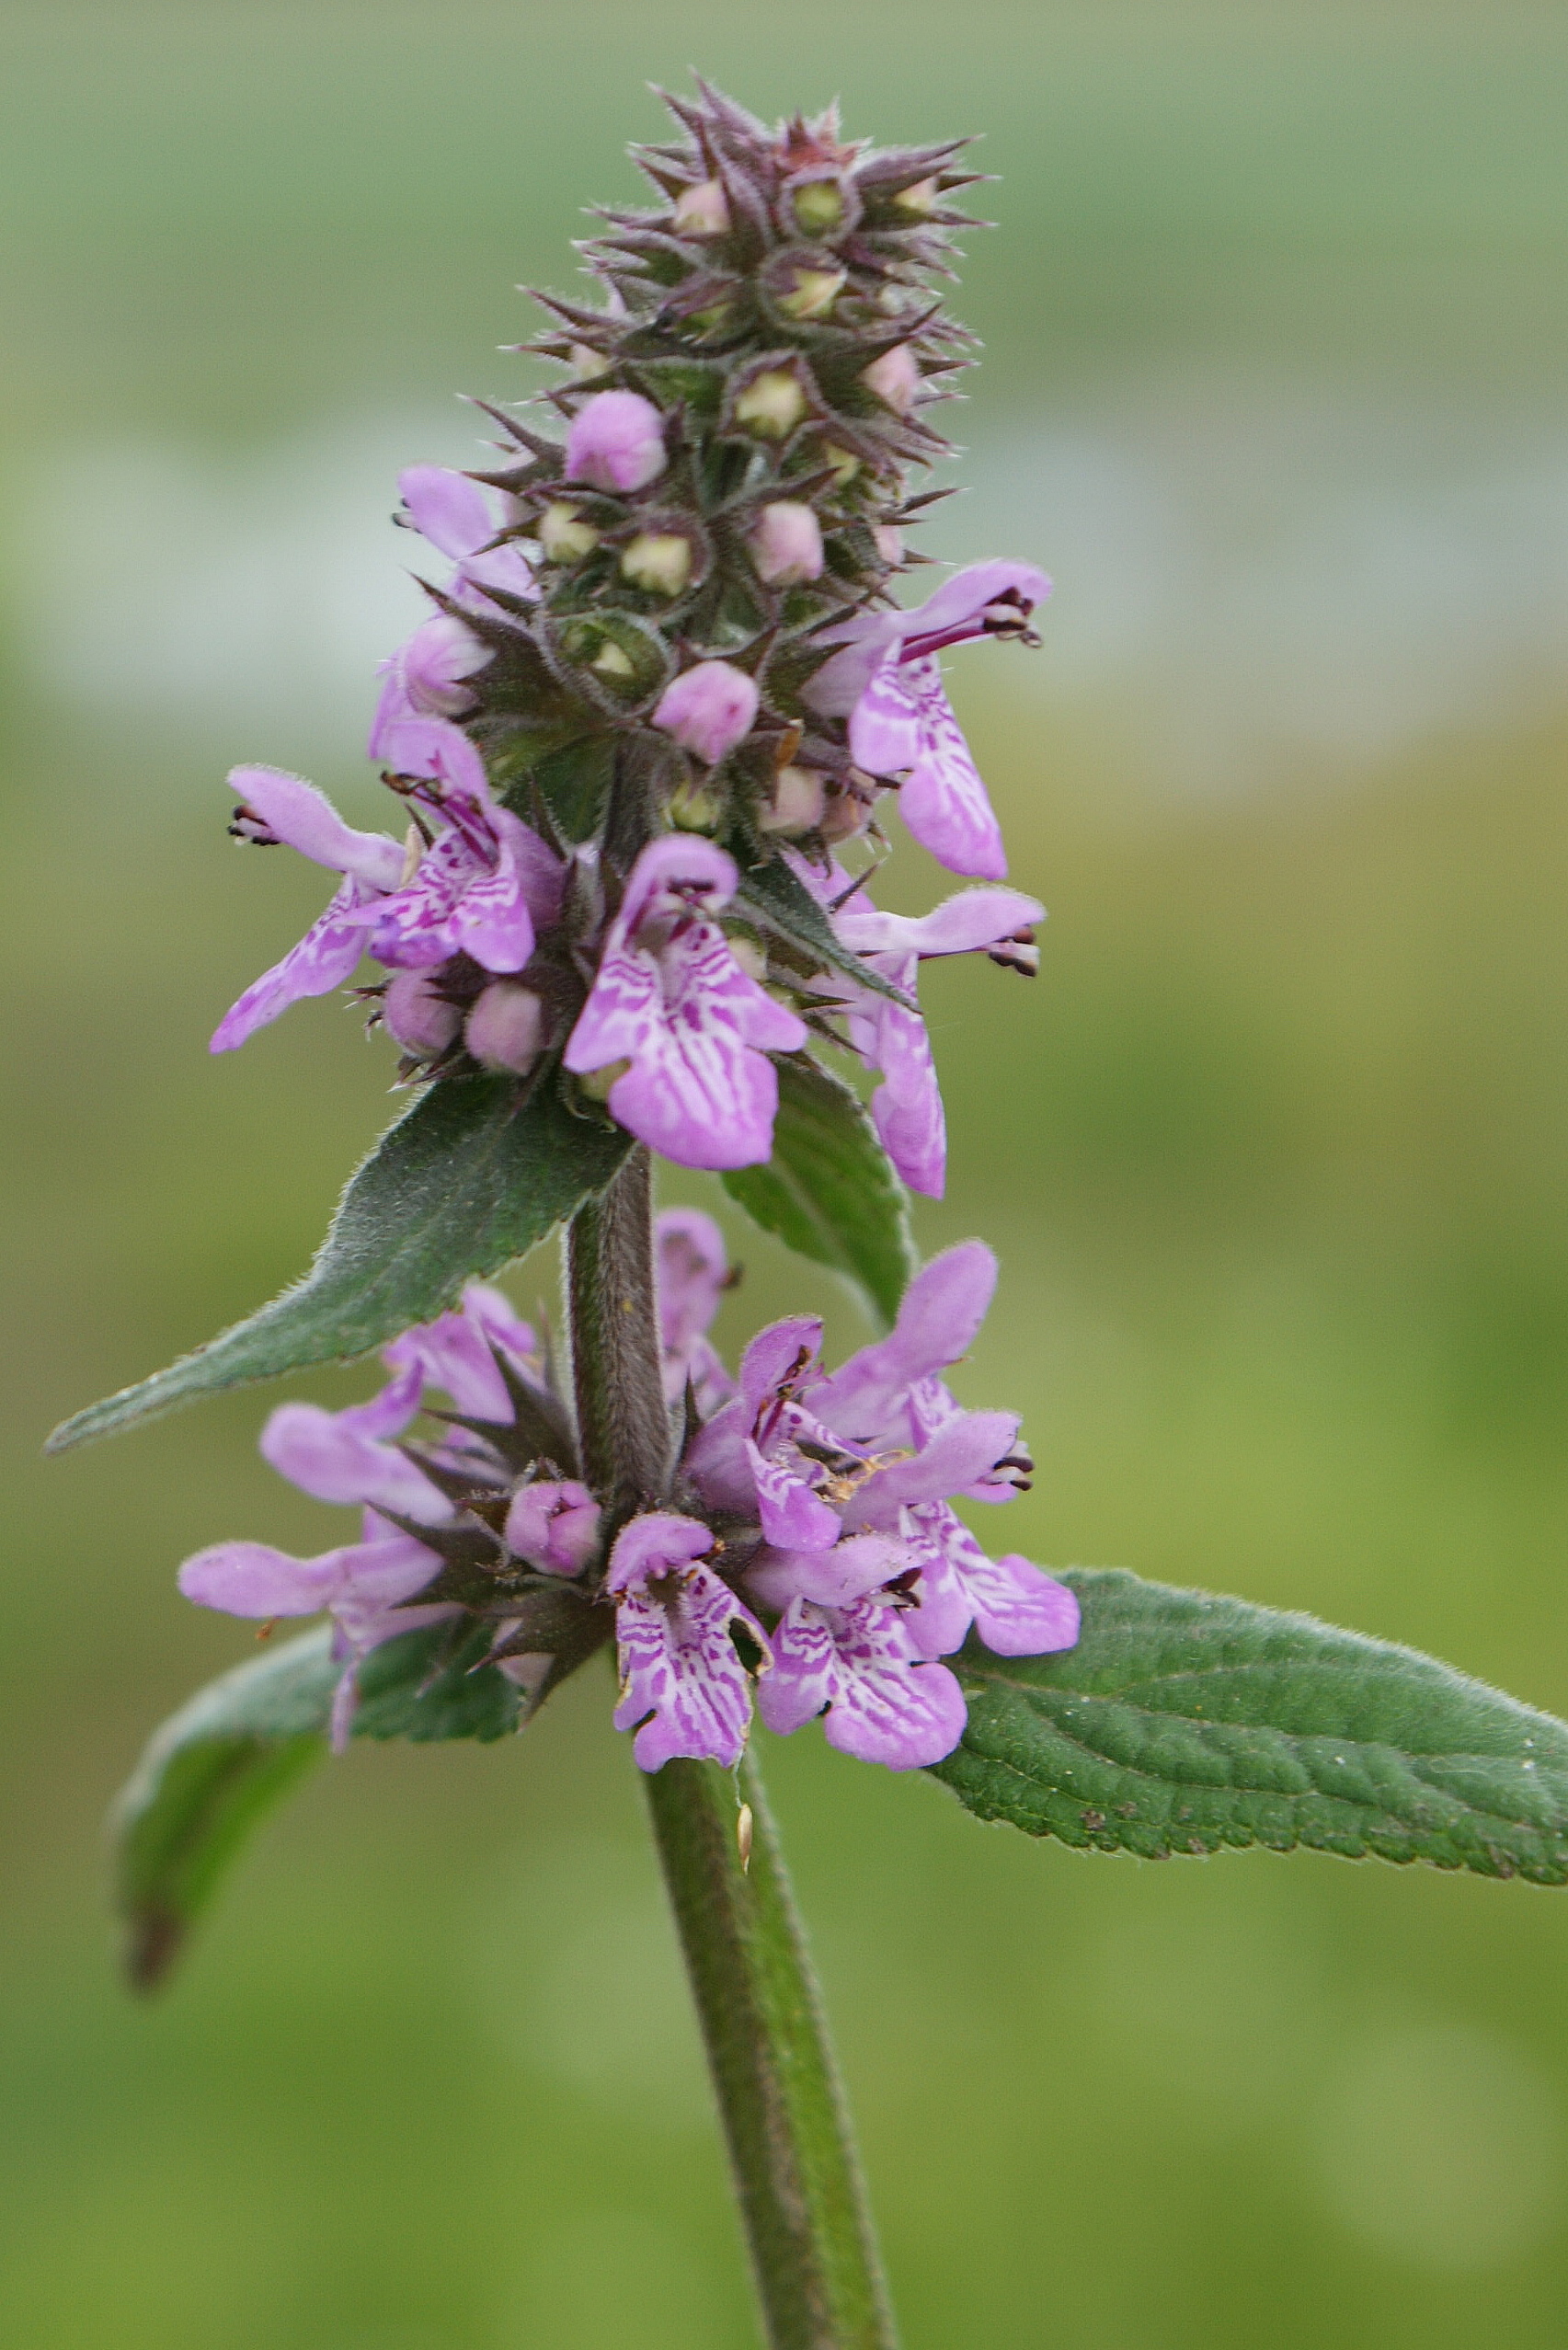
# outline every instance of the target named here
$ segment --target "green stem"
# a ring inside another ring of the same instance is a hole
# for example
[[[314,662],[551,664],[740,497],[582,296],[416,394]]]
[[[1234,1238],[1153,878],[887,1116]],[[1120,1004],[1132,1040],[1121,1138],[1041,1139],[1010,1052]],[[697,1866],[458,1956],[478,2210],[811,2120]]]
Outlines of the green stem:
[[[567,1247],[567,1279],[573,1372],[580,1450],[585,1478],[608,1502],[614,1519],[626,1516],[640,1504],[656,1504],[663,1496],[670,1470],[670,1419],[664,1404],[652,1259],[650,1158],[646,1146],[635,1144],[604,1194],[581,1208],[570,1227]]]
[[[847,2114],[813,1970],[754,1758],[747,1755],[737,1780],[714,1763],[673,1760],[645,1780],[653,1826],[702,2025],[771,2350],[894,2350],[895,2338]],[[649,1158],[638,1147],[602,1198],[579,1210],[568,1238],[568,1289],[574,1378],[584,1473],[619,1516],[664,1497],[670,1477],[670,1420],[663,1403],[652,1261]],[[738,1839],[741,1801],[751,1812],[750,1867],[744,1866]]]
[[[697,2005],[772,2350],[893,2350],[895,2335],[847,2113],[818,1987],[755,1758],[749,1753],[739,1770],[739,1791],[753,1814],[750,1864],[743,1871],[738,1842],[736,1787],[730,1774],[713,1763],[670,1761],[645,1783],[654,1830]]]

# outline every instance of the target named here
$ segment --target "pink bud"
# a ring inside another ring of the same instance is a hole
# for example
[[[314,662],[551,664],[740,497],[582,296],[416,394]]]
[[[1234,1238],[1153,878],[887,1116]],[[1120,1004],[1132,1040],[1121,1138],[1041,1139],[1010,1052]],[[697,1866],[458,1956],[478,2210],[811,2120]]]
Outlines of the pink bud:
[[[771,585],[791,585],[816,579],[825,567],[820,529],[815,511],[803,502],[777,501],[764,506],[749,536],[751,557],[761,579]]]
[[[653,723],[671,734],[679,743],[709,764],[715,764],[748,733],[755,718],[760,702],[759,687],[751,677],[722,660],[706,660],[683,672],[670,683],[653,714]]]
[[[383,1001],[383,1020],[390,1034],[405,1050],[429,1061],[440,1059],[454,1042],[463,1022],[460,1009],[438,994],[428,972],[410,970],[399,972],[390,981]]]
[[[494,654],[457,618],[442,613],[425,622],[408,639],[402,652],[404,680],[409,701],[417,712],[452,716],[469,709],[475,697],[462,681],[489,663]]]
[[[589,1561],[597,1549],[601,1511],[587,1487],[576,1480],[538,1482],[523,1486],[512,1501],[506,1519],[505,1537],[509,1551],[540,1572],[575,1576]]]
[[[904,562],[905,547],[903,532],[894,525],[877,525],[873,528],[872,536],[876,552],[881,560],[889,567],[896,567]]]
[[[544,1006],[535,991],[512,981],[498,980],[485,988],[467,1016],[464,1042],[473,1057],[487,1067],[526,1074],[538,1059],[544,1037]]]
[[[667,462],[660,413],[649,401],[628,390],[609,390],[590,397],[573,418],[567,439],[567,479],[586,482],[601,490],[627,492],[641,488],[664,471]]]
[[[863,372],[861,380],[888,407],[902,416],[910,410],[922,380],[911,347],[906,343],[893,348]]]
[[[685,188],[674,204],[673,225],[678,234],[692,236],[709,236],[724,234],[730,226],[729,208],[723,185],[715,179]]]

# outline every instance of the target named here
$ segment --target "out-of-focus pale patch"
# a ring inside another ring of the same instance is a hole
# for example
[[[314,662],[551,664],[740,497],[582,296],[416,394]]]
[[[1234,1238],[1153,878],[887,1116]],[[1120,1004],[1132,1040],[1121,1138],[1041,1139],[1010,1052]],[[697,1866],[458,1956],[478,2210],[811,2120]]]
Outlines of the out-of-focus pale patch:
[[[1092,412],[1046,418],[1025,430],[982,433],[950,472],[970,493],[945,504],[910,543],[955,562],[1006,552],[1043,563],[1057,583],[1040,624],[1043,651],[1008,659],[1007,687],[1105,716],[1136,747],[1150,783],[1189,793],[1224,793],[1363,767],[1451,725],[1531,716],[1562,704],[1568,638],[1568,440],[1559,424],[1465,406],[1423,408],[1413,396],[1219,377],[1150,386],[1108,385]],[[958,702],[984,692],[973,654],[950,663]]]
[[[1469,2023],[1408,2023],[1356,2042],[1341,2055],[1325,2086],[1316,2132],[1318,2183],[1325,2200],[1346,2230],[1388,2255],[1447,2270],[1482,2270],[1532,2249],[1559,2225],[1563,2213],[1564,2123],[1561,2101],[1551,2083],[1520,2046]]]
[[[500,2049],[522,2069],[539,2071],[616,2104],[634,2099],[645,2126],[706,2126],[712,2112],[705,2066],[669,1910],[649,1852],[599,1835],[544,1839],[521,1851],[478,1927],[471,1975]]]
[[[131,441],[42,450],[23,464],[8,524],[0,524],[8,622],[40,684],[87,711],[225,727],[241,751],[285,757],[301,738],[325,754],[361,751],[376,692],[375,667],[431,609],[411,574],[443,581],[451,565],[417,533],[392,528],[398,470],[418,459],[465,466],[486,462],[468,414],[382,418],[369,426],[331,422],[299,439],[250,450]]]

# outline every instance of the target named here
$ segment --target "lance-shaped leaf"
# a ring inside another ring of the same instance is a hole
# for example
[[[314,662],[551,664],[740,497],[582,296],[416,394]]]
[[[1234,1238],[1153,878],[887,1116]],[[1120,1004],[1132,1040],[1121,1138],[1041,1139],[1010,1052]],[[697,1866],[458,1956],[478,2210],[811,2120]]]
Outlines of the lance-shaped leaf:
[[[822,908],[786,864],[779,860],[743,871],[734,907],[801,955],[811,969],[831,969],[910,1010],[919,1010],[907,994],[873,970],[867,963],[841,945]]]
[[[628,1134],[571,1115],[549,1082],[522,1096],[513,1078],[445,1080],[429,1087],[382,1140],[352,1177],[316,1261],[304,1279],[257,1313],[177,1364],[81,1412],[53,1431],[51,1451],[122,1429],[200,1397],[315,1364],[352,1359],[452,1305],[465,1279],[495,1272],[538,1244],[612,1178],[631,1142]]]
[[[331,1699],[342,1668],[331,1656],[331,1628],[324,1626],[245,1664],[203,1689],[155,1734],[111,1814],[117,1906],[126,1928],[126,1969],[138,1988],[151,1988],[169,1971],[189,1932],[251,1831],[326,1750]],[[355,1735],[423,1742],[458,1738],[494,1740],[517,1726],[524,1700],[506,1676],[492,1668],[475,1669],[489,1647],[491,1626],[422,1627],[382,1645],[360,1668],[361,1702],[354,1724]]]
[[[883,1148],[865,1108],[851,1087],[807,1054],[778,1059],[779,1101],[771,1162],[724,1174],[724,1186],[762,1229],[778,1236],[798,1253],[847,1277],[860,1289],[881,1321],[890,1325],[917,1262],[910,1230],[907,1195]]]
[[[1082,1635],[1074,1650],[1039,1657],[997,1657],[973,1641],[954,1662],[968,1700],[968,1725],[959,1748],[933,1769],[972,1812],[1077,1846],[1156,1857],[1253,1845],[1412,1862],[1557,1886],[1568,1883],[1568,1726],[1414,1651],[1231,1599],[1172,1588],[1117,1571],[1078,1570],[1066,1575],[1082,1607]]]

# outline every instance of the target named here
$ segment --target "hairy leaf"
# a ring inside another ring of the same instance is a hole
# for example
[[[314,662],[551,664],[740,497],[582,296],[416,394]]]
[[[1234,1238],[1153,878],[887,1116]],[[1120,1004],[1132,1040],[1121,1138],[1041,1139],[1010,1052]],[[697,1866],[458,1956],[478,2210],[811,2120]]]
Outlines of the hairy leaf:
[[[255,1314],[175,1365],[73,1416],[49,1438],[51,1451],[125,1428],[192,1400],[311,1365],[355,1358],[453,1304],[465,1279],[493,1272],[527,1252],[612,1179],[631,1142],[629,1135],[572,1116],[548,1082],[523,1099],[511,1077],[445,1080],[429,1087],[382,1140],[351,1179],[316,1261],[303,1280]]]
[[[332,1660],[330,1627],[322,1627],[237,1668],[202,1690],[155,1734],[111,1814],[118,1908],[126,1927],[126,1967],[134,1985],[149,1989],[168,1973],[195,1921],[253,1828],[326,1749],[326,1726],[341,1667]],[[495,1668],[473,1669],[487,1650],[491,1628],[438,1626],[419,1628],[385,1644],[361,1666],[355,1734],[378,1738],[493,1740],[517,1726],[523,1701],[513,1684]]]
[[[768,1164],[725,1173],[725,1187],[762,1229],[779,1237],[798,1253],[845,1275],[860,1288],[881,1320],[890,1325],[916,1263],[909,1224],[907,1195],[884,1150],[866,1110],[851,1087],[807,1055],[777,1060],[780,1096],[772,1158]]]
[[[959,1748],[933,1769],[972,1812],[1082,1847],[1155,1857],[1254,1845],[1415,1862],[1551,1885],[1568,1884],[1568,1726],[1414,1651],[1231,1599],[1148,1583],[1122,1571],[1075,1570],[1065,1576],[1082,1605],[1082,1636],[1073,1651],[1039,1657],[996,1657],[973,1640],[954,1664],[968,1698],[968,1725]]]
[[[789,945],[800,950],[815,967],[838,971],[859,985],[887,997],[909,1010],[918,1009],[903,992],[875,972],[864,960],[841,945],[825,911],[786,864],[777,861],[744,871],[734,902],[736,909]]]

